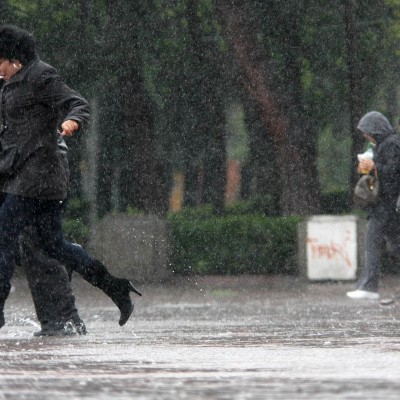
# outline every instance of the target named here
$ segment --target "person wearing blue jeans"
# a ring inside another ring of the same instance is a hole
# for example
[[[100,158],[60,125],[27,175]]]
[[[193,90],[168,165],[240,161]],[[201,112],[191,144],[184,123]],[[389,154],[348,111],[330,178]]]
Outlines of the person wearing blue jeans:
[[[365,265],[361,275],[357,281],[355,290],[347,292],[347,296],[353,299],[379,299],[379,285],[384,247],[386,246],[391,255],[400,256],[400,216],[397,204],[400,192],[400,136],[393,128],[385,116],[378,112],[372,111],[363,116],[360,120],[357,127],[358,131],[373,145],[373,160],[361,160],[358,167],[359,172],[364,170],[377,175],[379,183],[378,203],[368,210],[368,220],[365,238]]]
[[[68,263],[89,282],[101,289],[115,302],[121,313],[119,322],[121,326],[127,322],[133,310],[133,304],[130,298],[130,291],[140,294],[129,280],[113,277],[101,262],[92,258],[81,246],[72,244],[64,240],[61,225],[61,204],[67,198],[68,182],[68,174],[64,166],[64,156],[60,150],[58,140],[61,132],[62,137],[71,136],[89,121],[89,105],[83,97],[64,83],[56,70],[51,66],[41,61],[36,51],[35,39],[30,33],[18,27],[10,25],[1,25],[0,30],[0,124],[0,190],[5,196],[0,208],[0,328],[5,324],[4,313],[4,306],[11,287],[10,283],[13,273],[18,238],[24,228],[32,225],[38,235],[42,247],[48,255],[63,263]]]
[[[372,215],[368,220],[365,238],[365,267],[357,283],[357,291],[347,293],[349,297],[358,298],[366,298],[379,299],[378,293],[382,264],[382,256],[386,245],[389,254],[393,256],[400,256],[400,219],[397,213],[386,212],[385,207],[375,210],[375,215]],[[357,293],[359,297],[355,296]]]

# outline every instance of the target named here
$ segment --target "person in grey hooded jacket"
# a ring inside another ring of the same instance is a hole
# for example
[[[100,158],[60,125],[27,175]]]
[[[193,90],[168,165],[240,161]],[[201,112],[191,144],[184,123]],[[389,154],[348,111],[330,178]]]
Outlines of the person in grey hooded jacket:
[[[396,205],[400,192],[400,136],[394,129],[385,116],[378,112],[373,111],[364,115],[359,122],[357,128],[364,137],[375,146],[373,160],[361,160],[358,169],[372,172],[376,170],[379,182],[379,197],[377,205],[368,210],[368,221],[365,238],[365,265],[362,273],[356,284],[356,290],[347,292],[347,296],[354,299],[380,299],[378,293],[383,251],[386,243],[389,253],[395,256],[400,256],[400,217]]]

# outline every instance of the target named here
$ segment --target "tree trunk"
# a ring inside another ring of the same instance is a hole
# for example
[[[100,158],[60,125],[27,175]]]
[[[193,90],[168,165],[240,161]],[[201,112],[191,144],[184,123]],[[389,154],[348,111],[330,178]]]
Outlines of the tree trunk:
[[[363,95],[360,66],[358,58],[357,44],[358,36],[355,19],[355,12],[356,4],[354,0],[344,0],[344,8],[343,6],[346,38],[347,60],[349,87],[349,104],[352,142],[351,153],[350,190],[354,187],[358,179],[357,166],[357,159],[356,155],[363,152],[364,140],[361,134],[356,129],[358,123],[362,115],[363,100]]]
[[[167,191],[165,183],[165,173],[158,157],[153,122],[153,105],[146,92],[139,49],[140,45],[139,26],[142,19],[140,4],[124,2],[120,0],[108,0],[109,18],[107,57],[104,61],[106,72],[109,67],[109,82],[105,86],[105,90],[113,88],[116,115],[108,120],[113,120],[117,123],[107,127],[105,134],[114,138],[104,140],[113,147],[104,149],[105,153],[111,150],[113,166],[112,171],[106,180],[117,179],[118,183],[116,187],[119,194],[119,210],[125,210],[129,206],[148,213],[163,214],[167,209]],[[123,30],[126,40],[121,42],[119,34]]]
[[[139,66],[139,59],[137,64],[132,64],[131,75],[120,79],[121,94],[123,106],[122,115],[125,127],[121,144],[121,166],[120,189],[122,205],[124,209],[130,205],[148,213],[161,214],[167,211],[167,192],[163,167],[158,157],[155,140],[153,125],[153,115],[152,104],[146,93],[143,80],[135,66]]]
[[[191,75],[188,89],[192,106],[193,122],[192,133],[201,137],[195,143],[205,147],[201,149],[192,142],[189,146],[187,161],[186,205],[191,205],[205,203],[211,203],[216,213],[221,213],[224,207],[226,180],[226,150],[223,105],[221,98],[216,93],[221,82],[221,67],[220,52],[212,41],[205,42],[201,39],[202,35],[198,11],[198,0],[189,0],[187,4],[188,29],[191,42],[188,49],[192,67],[189,71]],[[198,152],[203,154],[200,158]]]
[[[215,212],[218,214],[222,213],[225,207],[225,199],[226,177],[227,170],[226,165],[227,162],[225,137],[224,130],[225,116],[221,108],[210,113],[210,122],[209,131],[210,133],[207,146],[207,158],[204,169],[204,192],[203,201],[206,203],[211,203]],[[217,100],[215,102],[216,107],[221,106]]]
[[[113,192],[116,187],[119,180],[119,174],[118,161],[120,145],[118,141],[120,136],[119,133],[123,131],[123,126],[120,115],[120,100],[119,91],[115,84],[114,85],[104,84],[101,91],[101,96],[99,118],[99,144],[98,165],[97,188],[97,211],[100,218],[113,210],[116,206],[113,202]]]
[[[280,178],[278,173],[275,148],[273,140],[267,132],[259,110],[257,108],[257,104],[248,97],[244,99],[245,120],[249,134],[249,159],[243,170],[243,194],[244,198],[249,198],[262,195],[269,195],[271,199],[271,209],[268,211],[273,214],[280,214]]]
[[[319,187],[316,169],[316,162],[315,139],[307,130],[301,115],[301,108],[297,93],[274,90],[272,83],[274,76],[273,68],[257,44],[257,37],[245,11],[244,7],[239,6],[239,2],[227,2],[218,10],[225,35],[232,48],[234,56],[241,73],[244,89],[257,105],[267,133],[272,138],[277,158],[277,173],[280,179],[280,207],[283,214],[288,215],[292,214],[305,215],[317,212],[319,208]],[[293,80],[299,81],[299,68],[293,70]],[[289,105],[283,108],[283,104]]]

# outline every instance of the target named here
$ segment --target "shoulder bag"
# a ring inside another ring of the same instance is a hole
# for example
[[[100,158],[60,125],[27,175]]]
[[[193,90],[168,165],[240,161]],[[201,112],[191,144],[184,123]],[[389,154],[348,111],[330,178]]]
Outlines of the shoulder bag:
[[[378,201],[379,191],[379,182],[375,168],[375,172],[373,175],[367,174],[361,176],[354,189],[353,198],[354,204],[362,208],[368,208],[372,207],[376,205]]]

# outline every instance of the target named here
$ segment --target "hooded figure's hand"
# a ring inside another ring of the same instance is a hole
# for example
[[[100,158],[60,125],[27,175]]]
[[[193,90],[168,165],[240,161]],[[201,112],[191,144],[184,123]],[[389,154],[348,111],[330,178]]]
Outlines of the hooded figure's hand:
[[[361,174],[367,174],[372,171],[375,167],[375,164],[373,160],[368,159],[364,159],[359,161],[358,167],[357,171]]]

